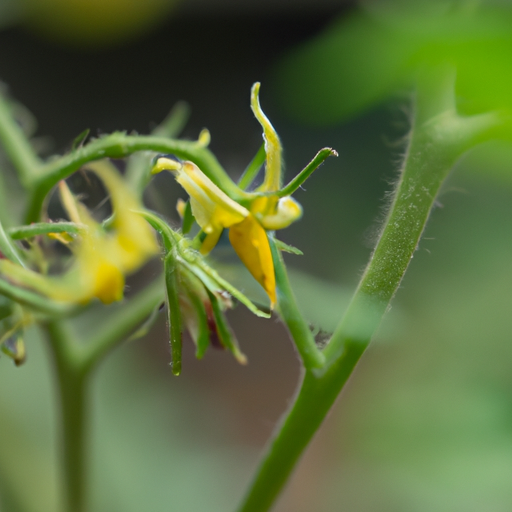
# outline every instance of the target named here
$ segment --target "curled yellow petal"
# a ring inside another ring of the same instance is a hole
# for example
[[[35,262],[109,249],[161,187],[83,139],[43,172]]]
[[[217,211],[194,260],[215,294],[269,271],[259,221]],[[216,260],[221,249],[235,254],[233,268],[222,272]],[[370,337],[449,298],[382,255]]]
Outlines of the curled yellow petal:
[[[302,208],[300,204],[290,196],[286,196],[279,199],[273,213],[261,216],[260,221],[265,229],[270,230],[276,230],[285,228],[297,220],[302,216]]]
[[[251,92],[251,108],[255,116],[263,128],[263,135],[265,143],[266,159],[266,166],[264,182],[259,189],[261,191],[277,191],[281,186],[281,168],[282,150],[280,141],[276,131],[268,118],[264,113],[261,108],[259,100],[259,95],[260,83],[256,82],[253,86]]]
[[[192,211],[197,222],[210,239],[206,246],[212,248],[217,241],[223,228],[228,228],[243,221],[249,214],[248,210],[230,198],[205,175],[194,163],[187,161],[182,164],[174,160],[163,157],[157,160],[153,172],[159,172],[163,170],[169,170],[175,174],[176,179],[189,195]],[[204,253],[209,252],[203,248]]]
[[[267,293],[273,306],[276,301],[276,288],[274,267],[270,248],[266,232],[254,216],[249,215],[241,222],[231,227],[229,231],[229,238],[233,247],[243,263],[253,276],[261,285]]]

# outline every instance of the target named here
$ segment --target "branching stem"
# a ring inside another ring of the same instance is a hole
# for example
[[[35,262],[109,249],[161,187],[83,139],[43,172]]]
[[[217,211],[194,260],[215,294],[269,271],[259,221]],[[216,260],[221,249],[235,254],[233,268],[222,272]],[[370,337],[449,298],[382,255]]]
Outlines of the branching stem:
[[[157,153],[172,154],[180,158],[190,160],[197,164],[201,169],[215,184],[219,186],[231,197],[236,200],[243,199],[243,194],[229,177],[213,154],[203,145],[199,142],[178,140],[155,136],[133,136],[122,133],[113,133],[113,134],[94,140],[88,144],[46,164],[41,168],[37,178],[30,182],[31,195],[27,212],[26,223],[38,221],[44,199],[53,186],[61,180],[66,178],[81,167],[89,162],[103,158],[122,158],[139,151],[152,151]]]
[[[455,162],[465,150],[492,136],[500,121],[500,117],[492,114],[467,118],[459,117],[454,108],[452,75],[441,69],[437,74],[431,72],[419,85],[417,95],[417,113],[412,130],[400,180],[379,240],[371,259],[351,302],[332,338],[322,353],[326,360],[320,368],[311,367],[301,348],[303,332],[296,334],[290,326],[290,320],[283,315],[303,360],[305,370],[300,387],[294,402],[270,444],[246,496],[237,512],[264,512],[269,510],[285,484],[299,458],[327,414],[369,343],[398,288],[417,246],[441,185]],[[278,283],[279,306],[289,298],[289,291]]]

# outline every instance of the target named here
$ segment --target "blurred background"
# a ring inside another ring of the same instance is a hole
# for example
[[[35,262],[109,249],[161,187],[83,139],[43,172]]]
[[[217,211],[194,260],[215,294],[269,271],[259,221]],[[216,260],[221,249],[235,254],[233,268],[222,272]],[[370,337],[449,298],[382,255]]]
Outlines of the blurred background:
[[[285,241],[304,250],[304,256],[286,255],[301,306],[313,327],[330,332],[337,323],[369,257],[385,204],[385,196],[395,181],[411,116],[411,87],[415,69],[424,62],[435,63],[442,58],[457,67],[457,100],[461,111],[471,113],[510,106],[512,16],[507,2],[345,2],[333,0],[94,0],[0,0],[0,80],[37,121],[36,140],[44,155],[68,151],[74,138],[88,127],[93,136],[117,130],[147,134],[180,99],[190,103],[191,117],[183,136],[195,139],[204,126],[212,132],[211,149],[236,179],[261,145],[261,132],[248,106],[251,83],[262,81],[261,104],[282,138],[288,179],[301,170],[321,147],[333,146],[341,156],[327,162],[295,196],[304,207],[305,218],[280,234]],[[445,186],[410,269],[383,324],[337,404],[307,452],[275,509],[279,512],[352,512],[509,511],[512,506],[512,357],[510,318],[512,298],[512,150],[506,143],[494,143],[470,152],[457,166]],[[172,377],[164,316],[144,339],[122,345],[99,367],[92,389],[90,433],[91,509],[96,512],[234,511],[272,431],[292,397],[301,371],[292,344],[279,320],[258,321],[240,307],[228,315],[250,364],[241,368],[228,353],[210,350],[203,361],[195,361],[192,343],[186,338],[182,376]],[[45,342],[33,328],[27,341],[28,363],[16,369],[6,357],[0,358],[0,510],[4,512],[55,512],[58,499],[57,435],[55,390]],[[158,176],[159,211],[175,219],[176,198],[183,195],[172,179]],[[222,260],[226,250],[222,245],[212,256]]]

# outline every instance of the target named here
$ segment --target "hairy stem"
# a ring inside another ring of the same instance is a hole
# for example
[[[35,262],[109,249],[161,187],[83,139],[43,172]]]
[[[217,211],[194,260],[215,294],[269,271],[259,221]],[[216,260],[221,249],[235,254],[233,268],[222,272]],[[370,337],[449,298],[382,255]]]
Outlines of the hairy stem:
[[[338,153],[332,148],[323,148],[318,152],[310,163],[282,189],[278,191],[278,197],[284,197],[293,194],[311,175],[328,157],[333,156],[337,157]]]
[[[28,207],[26,218],[26,223],[35,222],[39,220],[40,211],[44,200],[49,191],[61,180],[66,178],[86,163],[103,158],[122,158],[138,151],[152,151],[157,153],[172,154],[180,158],[193,161],[215,184],[219,186],[231,197],[236,200],[240,200],[244,195],[228,176],[213,154],[203,145],[197,142],[170,139],[165,137],[153,136],[131,136],[120,133],[113,134],[97,139],[82,147],[66,155],[51,161],[41,168],[39,175],[32,183],[32,192]]]
[[[274,239],[269,237],[270,246],[275,267],[277,299],[278,309],[280,315],[286,324],[304,365],[305,369],[321,368],[325,362],[324,354],[317,347],[313,336],[306,321],[300,311],[291,288],[285,266],[282,256],[276,246]]]
[[[330,409],[369,343],[399,286],[419,241],[440,187],[454,163],[467,148],[491,136],[500,120],[492,114],[470,118],[459,118],[454,108],[452,83],[450,74],[441,72],[435,81],[431,73],[419,86],[417,101],[417,114],[411,135],[401,177],[391,207],[375,250],[347,311],[324,351],[325,363],[321,368],[307,368],[295,400],[273,439],[238,512],[264,512],[270,509],[301,455]],[[289,290],[280,289],[279,304],[289,296]],[[299,339],[294,341],[300,346],[302,333],[299,333]]]

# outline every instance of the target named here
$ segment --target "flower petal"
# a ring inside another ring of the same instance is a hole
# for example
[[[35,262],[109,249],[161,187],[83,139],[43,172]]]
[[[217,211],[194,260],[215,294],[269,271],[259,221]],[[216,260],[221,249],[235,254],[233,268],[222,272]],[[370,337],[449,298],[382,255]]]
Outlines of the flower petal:
[[[109,161],[104,160],[90,163],[86,166],[100,177],[109,193],[113,211],[115,215],[112,225],[114,242],[111,249],[116,251],[117,263],[124,272],[132,272],[140,267],[149,258],[160,251],[153,232],[147,223],[137,211],[143,208],[134,192],[130,189],[117,170]]]
[[[200,253],[204,255],[208,254],[216,245],[222,233],[223,228],[219,228],[207,234],[201,245],[200,249]]]
[[[244,264],[253,276],[261,285],[267,293],[273,306],[276,301],[275,278],[274,267],[269,244],[266,232],[254,216],[250,215],[241,222],[231,227],[229,231],[229,238],[233,247]]]
[[[125,282],[123,273],[120,271],[119,267],[111,263],[107,259],[103,259],[94,263],[95,269],[93,269],[93,275],[89,276],[94,279],[94,286],[93,295],[99,299],[105,304],[109,304],[113,302],[122,300],[123,296]]]
[[[258,217],[264,228],[268,230],[276,230],[285,228],[297,220],[302,216],[302,208],[300,204],[290,196],[286,196],[279,199],[273,213],[264,215],[260,218]]]
[[[248,210],[230,198],[201,171],[193,162],[187,161],[181,163],[164,157],[158,159],[152,172],[156,173],[166,169],[176,174],[176,179],[189,195],[193,214],[200,227],[208,234],[216,232],[220,229],[229,227],[240,222],[249,214]]]
[[[251,92],[251,108],[255,116],[263,129],[263,137],[265,142],[266,160],[266,165],[264,181],[258,191],[277,191],[281,185],[281,155],[282,151],[280,141],[276,131],[268,118],[264,113],[261,108],[259,100],[259,95],[260,83],[256,82],[253,86]]]

